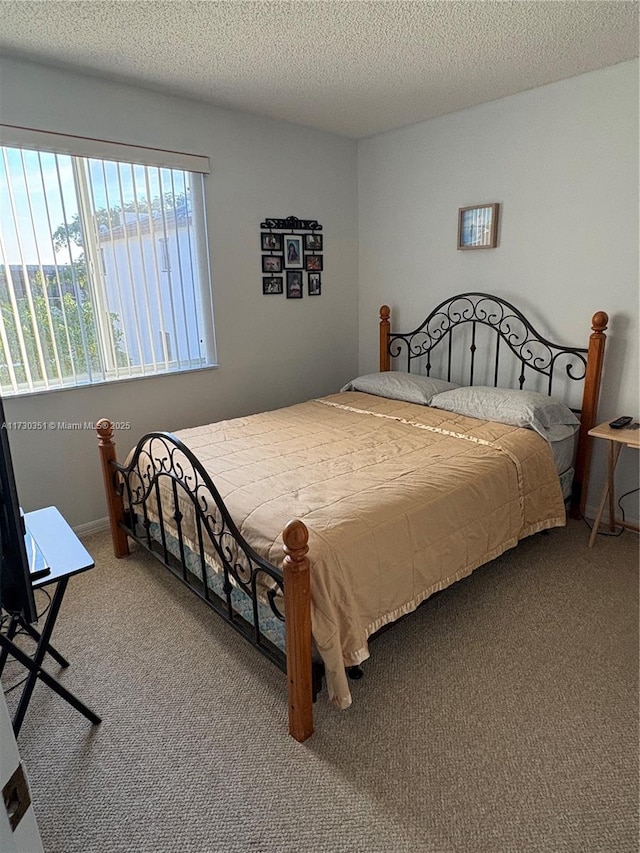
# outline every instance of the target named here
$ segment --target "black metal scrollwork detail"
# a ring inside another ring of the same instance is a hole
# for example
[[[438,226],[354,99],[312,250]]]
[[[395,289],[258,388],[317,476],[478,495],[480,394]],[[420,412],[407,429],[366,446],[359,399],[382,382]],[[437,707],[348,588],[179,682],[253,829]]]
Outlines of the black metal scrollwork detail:
[[[176,522],[169,532],[177,537],[181,554],[184,561],[185,538],[198,544],[198,556],[204,576],[206,570],[205,565],[212,555],[204,543],[208,538],[224,578],[224,591],[226,595],[230,622],[233,618],[230,596],[234,587],[244,592],[253,602],[254,628],[259,636],[257,605],[259,599],[269,606],[274,616],[284,622],[284,614],[278,604],[278,597],[283,595],[283,572],[254,551],[237,529],[219,492],[202,464],[182,442],[170,433],[148,433],[138,444],[128,464],[115,466],[132,522],[129,534],[139,541],[143,540],[136,530],[135,511],[139,507],[143,514],[144,536],[149,537],[148,512],[153,511],[157,515],[164,551],[164,563],[168,564],[165,520],[169,515]],[[188,536],[183,529],[185,520],[190,526]],[[190,504],[192,512],[185,511]]]
[[[456,327],[468,323],[475,324],[471,347],[472,365],[476,350],[475,323],[492,328],[521,363],[520,388],[523,384],[525,367],[549,377],[549,394],[551,390],[552,377],[559,360],[566,360],[565,368],[566,374],[572,380],[583,380],[586,374],[586,349],[559,346],[540,335],[520,311],[508,302],[497,297],[481,293],[465,293],[441,302],[417,329],[407,333],[392,333],[389,338],[389,353],[394,359],[405,353],[410,370],[412,359],[426,357],[427,374],[431,367],[431,352],[450,335]],[[497,378],[498,348],[495,356]]]
[[[286,218],[268,218],[259,225],[263,229],[292,230],[308,230],[315,231],[322,230],[322,226],[315,220],[302,220],[294,216],[290,216]]]

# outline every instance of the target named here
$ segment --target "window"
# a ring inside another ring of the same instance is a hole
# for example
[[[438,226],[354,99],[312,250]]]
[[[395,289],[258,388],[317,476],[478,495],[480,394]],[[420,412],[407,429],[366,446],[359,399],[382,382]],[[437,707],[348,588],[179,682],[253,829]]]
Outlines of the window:
[[[0,150],[0,318],[0,388],[7,395],[197,368],[216,363],[203,195],[203,174],[185,169],[31,148],[2,146]]]

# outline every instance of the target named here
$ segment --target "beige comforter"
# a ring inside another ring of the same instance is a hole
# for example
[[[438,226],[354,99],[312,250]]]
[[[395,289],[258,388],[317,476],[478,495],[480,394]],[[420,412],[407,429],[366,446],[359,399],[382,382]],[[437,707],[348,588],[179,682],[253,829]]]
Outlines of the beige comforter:
[[[344,668],[368,658],[367,638],[385,624],[414,609],[421,601],[517,544],[520,539],[541,530],[566,523],[559,482],[547,443],[533,431],[459,416],[439,410],[354,392],[347,392],[279,410],[182,431],[177,434],[205,465],[243,535],[262,556],[279,566],[283,558],[281,532],[289,519],[302,518],[309,530],[313,638],[326,666],[327,687],[332,701],[342,709],[352,703]]]

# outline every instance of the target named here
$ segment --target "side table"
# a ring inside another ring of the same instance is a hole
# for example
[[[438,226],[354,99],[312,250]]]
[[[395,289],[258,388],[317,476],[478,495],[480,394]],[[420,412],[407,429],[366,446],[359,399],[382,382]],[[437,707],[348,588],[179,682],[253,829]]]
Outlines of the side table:
[[[612,533],[615,528],[615,495],[614,474],[619,455],[623,445],[639,450],[640,446],[640,429],[628,427],[620,429],[611,429],[608,421],[591,429],[588,434],[593,437],[607,440],[609,444],[608,461],[608,474],[592,529],[588,544],[589,549],[593,546],[600,524],[607,498],[609,506],[609,529]]]
[[[34,589],[55,583],[56,587],[41,633],[16,615],[11,617],[7,634],[0,634],[0,675],[9,656],[20,662],[28,672],[13,721],[14,735],[18,736],[36,683],[39,679],[95,725],[101,723],[101,718],[42,668],[45,655],[49,654],[63,667],[68,667],[68,661],[49,643],[70,577],[94,568],[94,561],[55,506],[25,514],[25,524],[36,540],[50,568],[49,574],[33,582]],[[37,641],[36,650],[32,658],[13,642],[17,629],[22,628]]]

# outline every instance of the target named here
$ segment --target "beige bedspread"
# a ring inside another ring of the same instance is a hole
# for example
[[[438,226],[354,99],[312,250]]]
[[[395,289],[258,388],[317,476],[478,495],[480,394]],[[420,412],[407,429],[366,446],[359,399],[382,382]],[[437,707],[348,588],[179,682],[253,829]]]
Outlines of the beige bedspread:
[[[205,465],[243,535],[261,555],[280,566],[283,558],[281,531],[291,518],[301,518],[309,529],[313,638],[326,666],[327,685],[332,702],[343,709],[352,703],[344,667],[362,662],[369,654],[367,640],[381,626],[414,609],[424,599],[517,544],[520,539],[538,531],[566,523],[559,481],[547,443],[533,431],[459,416],[439,410],[354,392],[347,392],[279,410],[182,431],[177,434]]]

